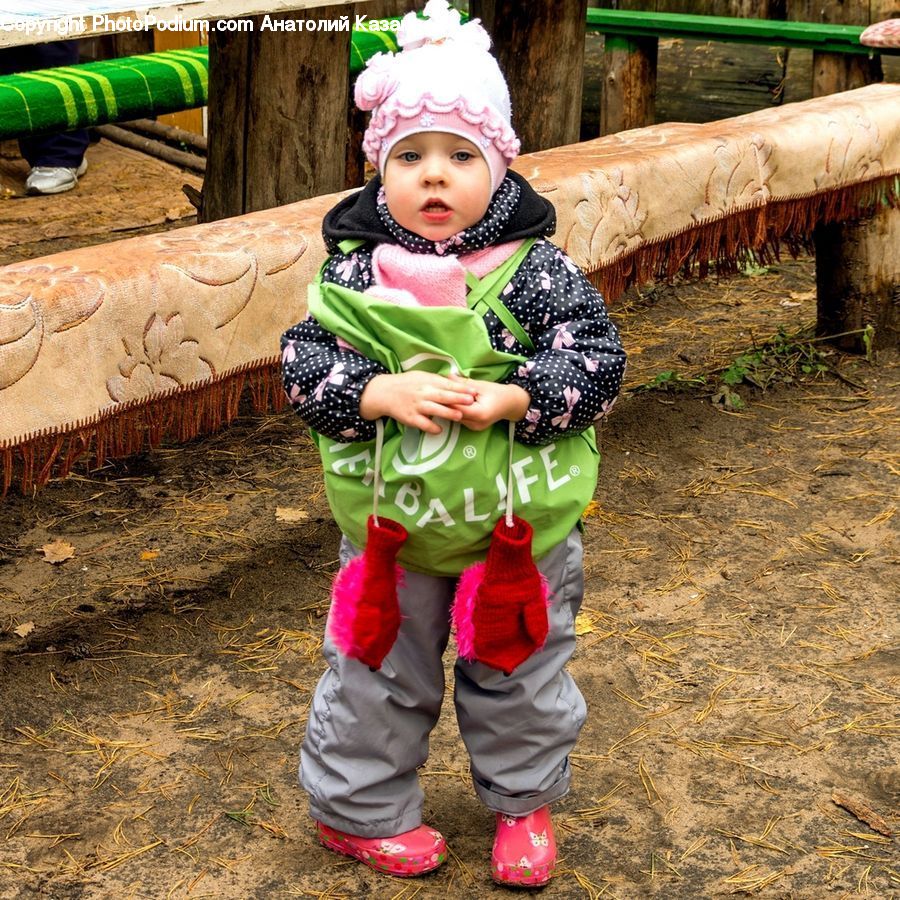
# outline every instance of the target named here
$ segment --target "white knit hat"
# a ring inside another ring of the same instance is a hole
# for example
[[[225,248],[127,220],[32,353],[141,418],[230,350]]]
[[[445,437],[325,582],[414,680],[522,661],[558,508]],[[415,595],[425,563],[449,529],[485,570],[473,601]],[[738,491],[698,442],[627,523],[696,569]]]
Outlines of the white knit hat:
[[[398,41],[403,51],[396,54],[380,53],[371,58],[355,84],[355,102],[360,109],[374,111],[362,142],[366,156],[382,175],[391,149],[398,141],[412,134],[423,132],[447,132],[465,137],[479,148],[489,166],[493,192],[503,180],[509,163],[518,155],[520,144],[510,123],[511,112],[508,88],[496,60],[490,53],[490,38],[477,19],[462,25],[460,13],[450,8],[445,0],[429,0],[424,10],[427,19],[419,19],[415,13],[405,15],[398,31]]]

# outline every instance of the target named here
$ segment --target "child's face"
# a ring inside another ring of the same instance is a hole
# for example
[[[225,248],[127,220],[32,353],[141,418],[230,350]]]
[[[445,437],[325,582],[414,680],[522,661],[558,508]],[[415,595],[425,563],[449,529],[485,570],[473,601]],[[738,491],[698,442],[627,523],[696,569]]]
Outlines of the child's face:
[[[492,196],[490,171],[484,158],[473,143],[459,136],[443,132],[420,132],[404,138],[392,148],[385,168],[383,182],[388,210],[398,224],[430,241],[444,240],[476,223],[484,216]]]

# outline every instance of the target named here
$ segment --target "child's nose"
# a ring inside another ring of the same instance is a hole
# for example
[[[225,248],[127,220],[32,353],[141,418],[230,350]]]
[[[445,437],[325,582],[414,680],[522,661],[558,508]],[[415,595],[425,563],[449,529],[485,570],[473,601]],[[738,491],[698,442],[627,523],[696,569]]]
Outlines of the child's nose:
[[[430,158],[426,160],[422,170],[424,181],[429,184],[445,183],[446,177],[446,166],[438,159]]]

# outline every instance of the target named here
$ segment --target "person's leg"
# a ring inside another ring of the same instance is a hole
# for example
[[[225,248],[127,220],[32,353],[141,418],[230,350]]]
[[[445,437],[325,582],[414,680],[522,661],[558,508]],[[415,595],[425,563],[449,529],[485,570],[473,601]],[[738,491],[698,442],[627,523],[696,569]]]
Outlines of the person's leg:
[[[570,779],[568,757],[584,722],[587,707],[576,685],[564,667],[575,647],[574,620],[583,599],[582,545],[577,529],[537,564],[549,584],[551,604],[548,610],[549,633],[544,647],[519,665],[509,676],[480,664],[457,660],[455,688],[456,710],[461,733],[469,751],[475,790],[484,803],[496,813],[496,832],[491,856],[492,878],[503,885],[538,888],[550,881],[556,860],[556,845],[548,804],[567,793]]]
[[[551,597],[548,637],[544,648],[519,665],[509,677],[480,663],[456,662],[455,703],[460,730],[470,755],[475,789],[482,801],[492,810],[512,816],[523,816],[563,796],[568,791],[570,776],[567,757],[583,725],[586,713],[585,702],[573,679],[564,668],[575,647],[574,619],[583,599],[582,545],[579,532],[575,530],[538,563],[538,567],[548,580]]]
[[[32,168],[63,168],[78,169],[82,164],[89,141],[88,131],[84,129],[50,135],[22,138],[19,142],[22,155]],[[17,59],[19,66],[27,65],[30,70],[77,64],[79,59],[78,40],[38,44],[28,48],[29,54],[19,53]]]
[[[27,64],[24,60],[23,50],[30,49],[22,47],[7,48],[0,49],[0,75],[5,75],[14,74],[28,68]]]
[[[326,629],[324,653],[328,666],[316,689],[301,753],[301,783],[310,796],[310,816],[331,828],[361,837],[380,838],[395,836],[421,825],[423,796],[415,770],[427,760],[429,735],[439,716],[444,690],[442,655],[449,637],[448,611],[454,581],[405,571],[398,595],[403,619],[397,640],[379,671],[371,671],[367,666],[338,652]],[[358,552],[344,539],[341,549],[341,564],[346,565]]]

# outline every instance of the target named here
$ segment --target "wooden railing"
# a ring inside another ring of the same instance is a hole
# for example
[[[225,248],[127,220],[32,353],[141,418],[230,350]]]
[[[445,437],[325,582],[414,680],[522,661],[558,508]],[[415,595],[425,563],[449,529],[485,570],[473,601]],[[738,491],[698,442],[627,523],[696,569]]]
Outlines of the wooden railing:
[[[859,43],[864,25],[836,24],[621,10],[589,9],[587,13],[587,29],[606,35],[603,85],[600,116],[600,134],[609,134],[654,124],[658,44],[660,37],[781,47],[811,51],[819,64],[813,77],[812,94],[817,96],[862,86],[880,79],[880,55],[900,55],[900,48],[870,48]]]
[[[823,52],[865,55],[885,54],[900,55],[900,48],[893,49],[881,48],[877,50],[861,45],[859,39],[866,26],[758,19],[601,9],[588,9],[587,14],[587,29],[611,37],[642,38],[674,37],[689,39],[797,48]]]

